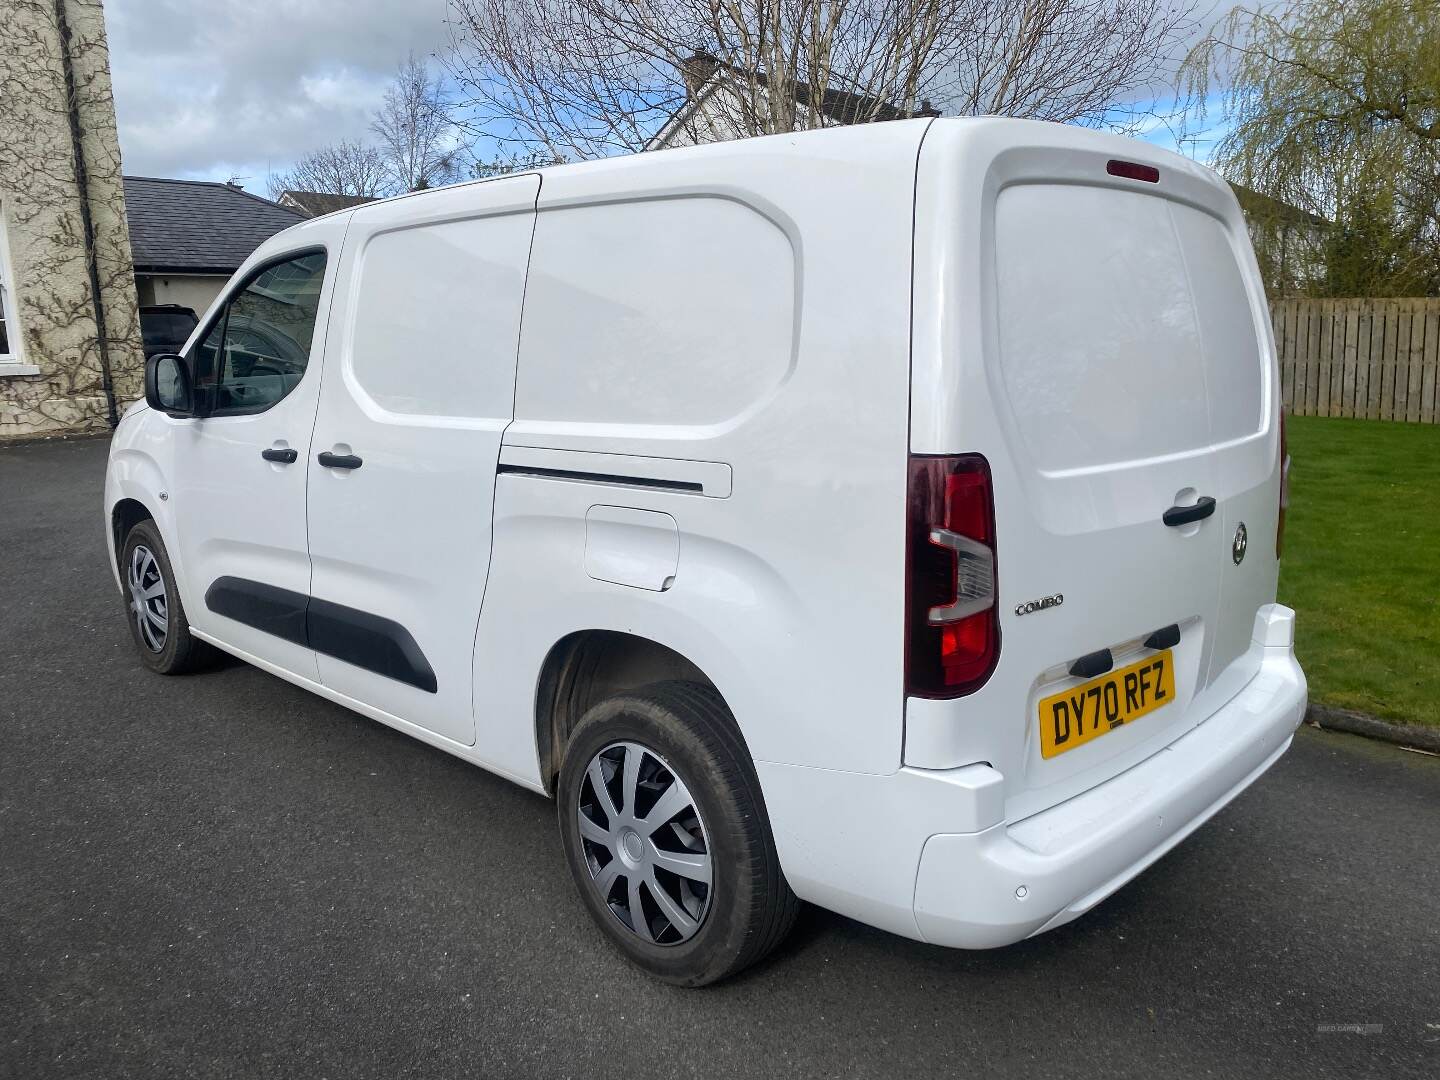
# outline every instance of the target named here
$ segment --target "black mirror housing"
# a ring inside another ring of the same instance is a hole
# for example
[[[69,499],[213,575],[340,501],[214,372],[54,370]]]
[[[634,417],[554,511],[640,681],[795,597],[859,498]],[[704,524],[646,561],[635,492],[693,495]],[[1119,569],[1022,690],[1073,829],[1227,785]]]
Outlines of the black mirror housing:
[[[145,398],[149,407],[175,418],[195,416],[193,390],[189,368],[183,357],[172,353],[157,353],[147,358],[145,369]]]

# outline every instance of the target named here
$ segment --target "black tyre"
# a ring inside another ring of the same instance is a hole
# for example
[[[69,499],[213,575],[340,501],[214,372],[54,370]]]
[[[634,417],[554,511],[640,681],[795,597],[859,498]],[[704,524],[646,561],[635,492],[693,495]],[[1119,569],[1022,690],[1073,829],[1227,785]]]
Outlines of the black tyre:
[[[182,674],[204,666],[214,659],[214,649],[192,636],[165,546],[154,523],[147,520],[135,525],[126,536],[121,550],[120,571],[129,627],[141,660],[150,669],[165,675]]]
[[[611,698],[593,707],[579,722],[566,750],[557,789],[558,818],[566,858],[582,898],[601,930],[628,958],[653,976],[676,985],[699,986],[720,980],[760,960],[780,942],[792,926],[800,905],[781,873],[755,771],[734,722],[719,696],[706,685],[667,681]]]

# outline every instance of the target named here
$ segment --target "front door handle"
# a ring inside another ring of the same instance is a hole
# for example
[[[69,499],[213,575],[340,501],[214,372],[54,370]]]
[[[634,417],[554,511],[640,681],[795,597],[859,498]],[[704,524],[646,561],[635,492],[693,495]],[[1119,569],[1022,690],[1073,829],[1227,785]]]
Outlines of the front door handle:
[[[261,451],[261,457],[267,461],[284,464],[294,463],[298,457],[298,452],[292,448],[277,449],[270,448]]]
[[[1178,526],[1200,521],[1212,515],[1216,506],[1216,501],[1213,497],[1201,496],[1194,505],[1186,506],[1173,506],[1165,511],[1162,516],[1163,523],[1167,526]]]
[[[363,463],[361,458],[352,454],[337,454],[326,451],[318,453],[317,460],[323,467],[349,470],[358,469]]]

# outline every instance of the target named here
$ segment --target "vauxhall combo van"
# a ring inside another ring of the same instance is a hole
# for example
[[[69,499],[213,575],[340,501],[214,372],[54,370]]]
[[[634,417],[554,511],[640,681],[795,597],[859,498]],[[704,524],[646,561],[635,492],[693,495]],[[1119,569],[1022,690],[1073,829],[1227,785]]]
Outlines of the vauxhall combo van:
[[[554,799],[564,854],[584,906],[621,953],[662,980],[699,986],[752,964],[784,937],[802,899],[924,943],[967,948],[1003,946],[1070,922],[1141,872],[1262,775],[1287,748],[1307,702],[1290,610],[1275,602],[1286,484],[1278,373],[1263,291],[1236,198],[1213,173],[1189,160],[1110,135],[1025,120],[918,120],[786,135],[557,167],[375,202],[297,225],[263,243],[201,320],[181,354],[151,357],[145,394],[115,431],[103,507],[119,585],[141,661],[163,675],[193,670],[215,648]]]

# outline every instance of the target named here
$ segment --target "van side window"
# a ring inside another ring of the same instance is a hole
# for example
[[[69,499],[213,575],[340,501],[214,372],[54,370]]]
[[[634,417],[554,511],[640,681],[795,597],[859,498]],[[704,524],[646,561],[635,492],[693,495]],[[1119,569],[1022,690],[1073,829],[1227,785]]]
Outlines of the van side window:
[[[513,405],[516,353],[533,223],[529,214],[512,214],[391,229],[369,238],[361,253],[347,350],[349,363],[360,388],[383,410],[400,415],[464,419],[511,418]]]
[[[326,264],[324,252],[313,252],[266,267],[234,295],[216,323],[197,346],[194,359],[197,386],[213,388],[215,399],[211,415],[236,415],[263,412],[288,395],[300,381],[308,365]]]
[[[743,202],[706,196],[602,204],[543,211],[537,217],[531,271],[526,289],[522,355],[517,385],[516,417],[524,420],[654,425],[719,424],[739,415],[782,383],[791,364],[797,312],[796,259],[791,240],[780,227]]]

